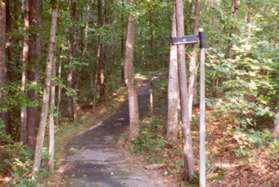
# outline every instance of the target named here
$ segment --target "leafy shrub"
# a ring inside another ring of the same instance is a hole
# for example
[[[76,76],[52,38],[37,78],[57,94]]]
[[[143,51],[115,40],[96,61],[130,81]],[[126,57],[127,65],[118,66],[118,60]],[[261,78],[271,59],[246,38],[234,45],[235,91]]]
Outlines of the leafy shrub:
[[[271,144],[273,141],[272,133],[270,131],[266,130],[261,131],[257,130],[258,131],[251,129],[246,131],[238,129],[238,130],[235,131],[233,136],[236,141],[237,141],[237,145],[234,150],[234,152],[235,156],[239,158],[246,157],[250,155],[250,150],[257,147],[262,147]]]
[[[143,127],[140,132],[140,134],[138,138],[132,142],[132,151],[136,153],[141,153],[146,151],[149,152],[161,150],[165,145],[165,141],[164,137],[160,135],[163,129],[163,124],[161,120],[157,118],[151,118],[151,122],[146,124],[144,122],[141,126]]]
[[[5,127],[1,119],[0,120],[0,145],[3,145],[8,144],[12,142],[12,139],[10,135],[6,134],[5,129]]]

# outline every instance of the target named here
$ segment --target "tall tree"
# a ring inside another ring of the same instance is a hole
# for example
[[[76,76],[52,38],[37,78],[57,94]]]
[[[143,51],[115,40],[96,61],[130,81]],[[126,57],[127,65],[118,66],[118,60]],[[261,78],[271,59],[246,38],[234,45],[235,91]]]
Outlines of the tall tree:
[[[184,157],[185,171],[185,175],[188,179],[192,179],[194,175],[194,162],[192,146],[191,132],[190,125],[189,117],[188,98],[187,77],[186,74],[185,53],[185,48],[184,44],[180,44],[179,46],[178,44],[178,68],[180,96],[181,113],[182,119],[182,126],[184,145],[183,149]],[[177,36],[179,37],[184,36],[184,17],[183,0],[174,0],[176,10]]]
[[[134,17],[130,14],[128,18],[127,34],[126,41],[125,62],[124,69],[125,67],[125,80],[128,90],[129,113],[130,127],[129,136],[130,140],[134,140],[139,134],[139,117],[138,100],[137,91],[134,80],[134,69],[133,65],[134,55],[135,31],[134,24]],[[129,3],[133,4],[133,0],[129,0]]]
[[[233,56],[233,52],[232,50],[234,43],[232,36],[233,36],[233,32],[235,31],[235,26],[230,26],[229,36],[229,40],[227,50],[227,56],[228,58],[232,58]],[[238,4],[238,0],[231,0],[231,15],[232,19],[235,19],[237,16]]]
[[[6,3],[4,0],[0,0],[0,97],[4,97],[5,96],[3,87],[5,86],[7,77],[6,55]],[[6,126],[6,131],[8,131],[6,121],[7,123],[7,112],[0,112],[0,118],[2,121]]]
[[[50,95],[50,111],[48,123],[49,125],[49,160],[48,164],[50,172],[53,172],[54,168],[54,164],[55,146],[55,122],[54,118],[55,106],[55,96],[56,90],[55,83],[54,79],[56,75],[56,65],[54,60],[53,58],[52,69],[52,75]],[[59,10],[54,10],[57,11]]]
[[[44,142],[45,132],[49,110],[50,91],[51,85],[51,79],[53,71],[54,63],[54,58],[56,46],[56,34],[57,30],[58,8],[58,4],[56,0],[52,0],[52,15],[51,22],[50,39],[48,53],[48,58],[46,66],[46,70],[45,75],[46,73],[45,82],[43,96],[43,103],[41,112],[41,116],[39,128],[37,138],[35,153],[33,169],[33,173],[35,173],[39,170],[41,162],[43,144]]]
[[[168,112],[167,133],[167,139],[171,142],[176,142],[178,131],[178,125],[179,119],[178,121],[179,100],[178,74],[177,53],[177,46],[175,45],[171,45],[170,48],[169,70],[168,87]],[[175,6],[173,7],[172,24],[172,37],[176,37],[177,36],[176,27],[176,15]]]
[[[101,100],[105,100],[105,72],[104,55],[105,57],[104,45],[102,44],[102,40],[100,36],[98,38],[97,58],[97,80],[99,91],[99,96]],[[104,13],[103,8],[103,2],[102,0],[98,0],[98,27],[100,28],[103,26],[106,16]]]
[[[25,93],[26,81],[26,66],[28,58],[29,49],[28,40],[28,36],[27,32],[29,32],[29,0],[24,0],[22,6],[23,15],[24,29],[24,33],[25,33],[23,42],[22,59],[22,66],[21,85],[21,91]],[[20,116],[21,120],[21,125],[20,138],[22,143],[27,144],[27,110],[25,106],[22,106],[21,108],[21,112]]]
[[[28,55],[28,60],[26,66],[26,76],[27,80],[34,86],[36,86],[39,78],[38,69],[38,65],[41,60],[41,33],[40,35],[42,20],[41,19],[42,4],[41,0],[29,0],[28,4],[29,6],[29,22],[30,24],[28,46],[29,46]],[[31,106],[27,108],[27,142],[30,147],[34,149],[36,142],[36,135],[37,125],[39,121],[39,112],[38,107]],[[30,100],[37,100],[38,98],[36,91],[33,89],[27,91],[27,95]]]
[[[76,30],[77,22],[77,15],[78,17],[77,10],[77,4],[76,0],[70,0],[70,14],[72,23],[71,24],[69,40],[70,44],[70,58],[68,70],[67,75],[67,84],[68,88],[73,89],[74,87],[74,63],[75,59],[76,61],[77,47],[77,34]],[[72,95],[71,95],[67,97],[67,109],[68,117],[72,120],[74,120],[75,116],[75,104],[74,99]]]

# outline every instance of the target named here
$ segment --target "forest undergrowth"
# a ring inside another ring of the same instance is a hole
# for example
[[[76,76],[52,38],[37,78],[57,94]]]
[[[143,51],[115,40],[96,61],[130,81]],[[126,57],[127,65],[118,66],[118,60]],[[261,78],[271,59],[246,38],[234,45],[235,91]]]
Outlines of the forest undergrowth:
[[[216,108],[207,106],[206,116],[207,132],[207,180],[211,186],[224,186],[228,185],[237,186],[279,186],[279,141],[272,138],[272,129],[267,127],[260,129],[253,128],[245,129],[235,122],[237,117],[232,113],[226,113]],[[169,144],[165,137],[166,130],[165,125],[167,113],[167,81],[164,79],[153,82],[154,104],[154,110],[152,114],[146,117],[141,120],[141,129],[140,136],[130,144],[126,141],[124,144],[132,154],[142,160],[145,164],[147,169],[156,169],[160,171],[162,175],[179,180],[183,179],[183,169],[184,165],[182,152],[183,148],[181,130],[179,133],[177,144]],[[195,106],[191,127],[192,131],[193,145],[194,155],[197,161],[195,163],[196,176],[191,183],[184,184],[187,186],[194,186],[198,185],[198,165],[199,149],[198,145],[199,141],[198,133],[199,129],[198,124],[198,117],[199,113],[198,106]]]

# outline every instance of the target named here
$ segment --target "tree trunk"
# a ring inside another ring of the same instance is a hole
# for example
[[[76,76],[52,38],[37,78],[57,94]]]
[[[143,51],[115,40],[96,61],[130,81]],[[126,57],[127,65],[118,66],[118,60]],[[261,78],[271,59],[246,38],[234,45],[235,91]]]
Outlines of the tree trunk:
[[[48,59],[46,67],[46,71],[45,84],[43,95],[43,103],[41,113],[41,117],[37,139],[35,153],[35,158],[33,168],[33,174],[34,174],[39,170],[41,162],[43,144],[44,142],[45,132],[49,110],[50,89],[51,83],[51,78],[53,70],[52,69],[54,66],[54,56],[56,45],[56,35],[57,27],[58,9],[58,5],[57,1],[51,1],[53,2],[52,9],[52,17],[51,24],[50,39],[48,55]]]
[[[60,113],[61,96],[62,90],[61,86],[58,86],[57,97],[57,102],[56,106],[57,104],[57,109],[58,115],[56,119],[56,124],[58,124],[61,114]],[[62,65],[60,57],[59,56],[58,73],[57,71],[58,75],[58,79],[61,80],[62,76]],[[62,51],[62,50],[63,49],[59,50]]]
[[[192,116],[192,112],[193,104],[195,93],[195,83],[197,72],[197,64],[198,48],[195,46],[192,52],[190,57],[189,74],[189,83],[188,87],[189,91],[189,106],[188,104],[189,110],[189,119],[191,122]],[[200,23],[200,0],[195,0],[195,16],[193,26],[193,31],[196,36],[197,36]]]
[[[41,59],[41,43],[40,39],[41,19],[41,0],[29,0],[29,19],[30,27],[34,28],[33,29],[29,37],[28,47],[29,45],[28,56],[28,63],[26,63],[26,79],[32,83],[33,85],[37,85],[38,77],[38,73],[37,69]],[[37,126],[39,119],[38,112],[38,107],[27,107],[27,144],[33,149],[35,148],[36,140],[36,134]],[[34,100],[38,99],[38,97],[35,91],[36,90],[28,90],[27,95],[30,100]]]
[[[105,69],[104,58],[104,47],[102,43],[100,36],[98,39],[98,44],[97,65],[97,81],[99,89],[99,97],[101,101],[105,101],[105,72],[104,67]],[[100,29],[103,25],[105,18],[106,15],[103,14],[103,4],[102,0],[98,0],[98,26]]]
[[[273,135],[275,138],[279,138],[279,112],[278,110],[276,116],[275,114],[274,126]]]
[[[235,27],[234,26],[230,26],[229,40],[227,49],[228,53],[227,51],[227,56],[228,58],[232,58],[233,54],[232,47],[233,49],[234,42],[232,38],[233,30],[235,30]],[[231,16],[234,20],[235,19],[237,15],[238,5],[238,0],[231,0]]]
[[[72,26],[70,32],[70,60],[67,75],[67,87],[71,89],[74,89],[74,72],[73,61],[75,60],[76,56],[77,41],[76,36],[76,31],[77,13],[77,4],[75,0],[71,0],[70,2],[70,6],[71,16]],[[73,96],[68,96],[67,99],[67,109],[68,117],[72,120],[74,120],[75,116],[75,108],[74,104],[75,104]]]
[[[6,55],[6,4],[4,0],[0,0],[0,97],[5,97],[5,90],[2,88],[5,86],[7,77]],[[0,112],[0,118],[6,127],[6,130],[8,134],[9,132],[7,121],[7,112]]]
[[[28,58],[29,49],[28,40],[28,36],[29,35],[25,34],[24,37],[22,55],[22,67],[21,86],[21,91],[24,93],[26,93],[25,87],[26,85],[26,66]],[[21,121],[21,126],[20,139],[22,143],[27,144],[28,144],[27,137],[27,110],[25,106],[22,106],[21,109],[21,115],[20,113]],[[28,32],[29,28],[29,13],[28,15],[29,9],[29,2],[28,0],[24,0],[23,3],[23,15],[24,27],[24,33],[26,33]]]
[[[178,45],[178,64],[180,91],[180,101],[182,116],[182,129],[184,138],[184,157],[185,171],[185,175],[189,180],[193,178],[194,174],[194,161],[193,156],[192,143],[190,125],[189,117],[188,98],[188,93],[186,73],[185,56],[185,48],[184,44],[180,44],[182,45]],[[177,36],[179,37],[184,36],[184,19],[183,4],[183,0],[175,0],[176,12],[177,32]]]
[[[134,81],[134,72],[133,63],[134,55],[133,57],[134,49],[134,34],[135,36],[134,27],[134,19],[132,15],[129,15],[128,20],[127,35],[126,42],[125,63],[125,80],[128,88],[128,92],[129,112],[130,128],[129,133],[129,137],[131,141],[135,139],[136,139],[139,134],[139,120],[138,101],[137,90]],[[134,2],[130,1],[128,2],[132,3]]]
[[[5,44],[6,50],[6,70],[7,68],[6,75],[6,82],[8,81],[12,81],[12,77],[13,77],[11,72],[12,68],[11,63],[12,65],[12,58],[11,39],[11,17],[10,6],[10,2],[9,0],[5,0],[6,6],[6,40]],[[10,134],[14,133],[13,132],[11,120],[11,112],[9,108],[5,115],[5,120],[6,132]],[[8,93],[6,94],[11,94],[9,93]]]
[[[55,81],[53,80],[51,81],[50,106],[49,123],[49,160],[48,164],[50,172],[53,172],[54,170],[54,163],[55,145],[55,123],[54,119],[55,105]],[[52,76],[52,80],[56,75],[56,65],[54,61],[52,64],[52,71],[53,69]]]
[[[171,143],[176,142],[177,138],[178,130],[178,125],[179,119],[178,121],[179,97],[179,92],[178,77],[177,50],[177,46],[175,45],[171,45],[170,48],[170,53],[169,70],[168,91],[168,112],[167,133],[167,137],[168,141],[173,142]],[[175,7],[173,8],[172,25],[172,37],[176,37],[177,34],[176,29],[176,18]]]

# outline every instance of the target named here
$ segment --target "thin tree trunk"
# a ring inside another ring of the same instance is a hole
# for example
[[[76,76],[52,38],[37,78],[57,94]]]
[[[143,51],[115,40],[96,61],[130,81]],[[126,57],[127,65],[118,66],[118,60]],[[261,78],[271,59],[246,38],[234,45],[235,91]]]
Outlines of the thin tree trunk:
[[[135,38],[134,40],[135,35],[134,26],[134,19],[132,15],[129,15],[128,20],[127,36],[126,41],[125,63],[125,79],[128,89],[129,112],[130,127],[129,136],[129,137],[131,141],[137,138],[139,134],[139,120],[138,101],[137,90],[134,81],[134,72],[133,63],[134,55],[133,57],[134,50],[134,46]],[[131,0],[128,2],[133,3],[133,1]]]
[[[101,101],[105,101],[105,72],[104,67],[105,69],[104,58],[104,47],[102,43],[101,45],[101,39],[99,36],[98,41],[98,47],[97,64],[97,69],[98,81],[97,81],[99,88],[99,96],[101,100]],[[102,27],[105,20],[105,14],[103,14],[103,4],[102,0],[98,0],[98,27],[100,28]]]
[[[49,160],[48,164],[50,172],[53,172],[54,170],[54,163],[55,145],[55,123],[54,119],[55,105],[55,84],[54,80],[51,81],[50,106],[49,123]],[[52,75],[52,79],[54,79],[56,75],[56,65],[54,61],[53,60],[52,67],[52,71],[53,69]]]
[[[232,26],[230,28],[229,38],[230,38],[228,43],[227,52],[227,56],[228,58],[232,58],[233,54],[232,47],[233,49],[234,42],[232,38],[233,30],[234,32],[235,28],[236,27]],[[231,0],[231,16],[234,20],[235,19],[237,15],[238,5],[238,0]]]
[[[192,146],[191,132],[190,125],[189,117],[188,100],[188,91],[186,74],[185,55],[185,48],[184,44],[180,44],[182,45],[178,45],[178,64],[180,91],[180,100],[182,116],[182,128],[184,139],[184,147],[183,151],[184,153],[185,175],[188,179],[192,179],[194,175],[194,162]],[[176,12],[177,32],[177,36],[180,37],[184,35],[184,19],[183,4],[183,0],[175,0]]]
[[[5,97],[5,95],[3,87],[5,86],[7,77],[7,73],[6,56],[6,4],[4,0],[0,0],[0,97]],[[4,124],[5,124],[7,133],[9,133],[9,131],[7,121],[7,112],[0,112],[0,118]]]
[[[26,65],[26,77],[28,81],[32,82],[33,85],[37,85],[38,79],[38,73],[37,69],[41,59],[41,41],[40,36],[41,22],[41,0],[29,0],[29,17],[30,27],[38,30],[40,30],[35,32],[35,29],[32,29],[32,31],[29,37],[29,44],[28,42],[29,47],[28,62]],[[37,125],[39,121],[39,112],[38,107],[27,107],[27,141],[29,146],[33,149],[35,148],[36,141],[36,137]],[[27,95],[30,100],[34,100],[38,99],[37,93],[33,90],[28,90]]]
[[[176,142],[177,138],[178,130],[178,124],[179,120],[178,119],[179,99],[179,95],[178,74],[177,53],[177,46],[175,45],[171,45],[170,48],[170,53],[169,70],[168,91],[168,112],[167,133],[167,139],[171,142]],[[176,19],[175,6],[173,7],[172,24],[172,37],[176,37],[177,36],[176,27]]]
[[[56,45],[56,34],[57,28],[58,8],[58,4],[55,0],[51,2],[53,2],[52,9],[52,17],[51,24],[50,39],[48,55],[48,59],[46,67],[46,74],[44,91],[43,96],[43,103],[41,113],[41,117],[37,139],[36,145],[34,162],[33,169],[33,174],[34,174],[39,170],[41,162],[42,154],[43,143],[44,143],[45,132],[49,110],[50,90],[51,82],[51,78],[53,70],[52,70],[54,62],[54,56]]]
[[[73,61],[75,60],[76,56],[77,40],[75,35],[77,34],[75,29],[77,20],[77,3],[75,0],[71,0],[70,2],[70,6],[71,16],[72,26],[70,32],[70,62],[67,74],[67,84],[68,88],[73,89],[74,89],[74,72]],[[68,117],[72,120],[74,120],[75,116],[75,111],[74,100],[73,96],[68,96],[67,101],[67,107]]]
[[[121,81],[124,86],[125,84],[125,78],[124,65],[123,60],[124,62],[125,52],[125,26],[124,22],[125,20],[123,11],[121,13],[121,23],[122,21],[121,26],[121,60],[122,58],[121,67]],[[124,0],[121,0],[121,5],[122,9],[124,9]]]
[[[275,138],[279,138],[279,110],[278,110],[275,116],[274,124],[273,137]],[[278,103],[277,106],[279,106],[279,101],[276,103]]]
[[[192,116],[192,112],[194,96],[195,96],[195,83],[197,72],[197,64],[198,48],[195,46],[191,54],[190,60],[189,71],[189,83],[188,87],[189,91],[189,106],[188,104],[189,110],[189,119],[191,122]],[[200,23],[200,0],[195,0],[195,15],[193,27],[193,31],[196,36],[197,36]]]
[[[28,58],[29,49],[28,40],[28,35],[26,34],[25,33],[24,37],[22,55],[22,67],[21,86],[21,91],[24,93],[26,93],[25,87],[26,85],[26,66]],[[21,109],[21,115],[20,113],[21,121],[21,129],[20,138],[22,143],[27,144],[27,110],[25,106],[22,106]],[[24,32],[27,33],[29,29],[29,13],[28,15],[29,9],[29,0],[24,0],[23,5],[23,10],[24,19],[23,17],[24,25]]]
[[[61,86],[58,86],[57,97],[57,107],[58,117],[56,119],[56,123],[57,125],[60,117],[60,111],[61,97],[61,93],[62,89]],[[62,65],[60,57],[59,56],[58,71],[58,79],[61,80],[62,76]]]
[[[6,40],[5,44],[6,50],[6,70],[7,68],[6,76],[6,82],[8,81],[12,81],[13,79],[12,80],[13,75],[11,73],[12,66],[11,68],[12,61],[12,57],[11,38],[11,18],[12,20],[10,9],[10,0],[5,0],[6,6]],[[6,131],[7,133],[12,134],[13,128],[12,130],[11,115],[12,114],[9,108],[7,112],[6,111],[5,121],[6,127]],[[9,94],[11,93],[6,93]]]

